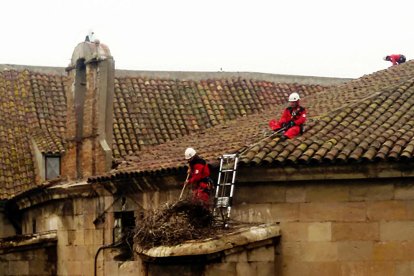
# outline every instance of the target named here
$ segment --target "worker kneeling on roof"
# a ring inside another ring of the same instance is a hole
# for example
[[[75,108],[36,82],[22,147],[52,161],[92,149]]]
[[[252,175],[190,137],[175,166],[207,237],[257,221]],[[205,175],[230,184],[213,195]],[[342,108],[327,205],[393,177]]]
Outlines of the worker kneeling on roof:
[[[189,166],[188,173],[188,180],[185,181],[184,185],[191,185],[193,196],[193,201],[198,201],[203,203],[207,207],[209,203],[209,199],[210,193],[212,189],[212,181],[210,177],[210,171],[209,167],[207,163],[204,159],[199,156],[193,148],[187,148],[185,151],[185,157],[188,161]]]
[[[300,98],[299,94],[295,92],[295,93],[290,94],[289,98],[290,106],[285,109],[279,121],[273,120],[269,121],[269,127],[274,131],[283,131],[281,140],[291,139],[303,132],[303,125],[306,120],[306,111],[304,107],[300,106]]]

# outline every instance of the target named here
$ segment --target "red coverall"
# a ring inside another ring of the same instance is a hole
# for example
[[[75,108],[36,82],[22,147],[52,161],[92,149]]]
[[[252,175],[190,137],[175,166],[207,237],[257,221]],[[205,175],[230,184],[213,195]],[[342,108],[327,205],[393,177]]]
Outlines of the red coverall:
[[[189,161],[190,169],[190,175],[188,180],[188,184],[190,184],[192,188],[193,196],[193,200],[200,201],[204,203],[204,204],[208,204],[209,200],[209,190],[208,177],[210,176],[210,172],[209,167],[205,160],[195,155],[195,158]]]
[[[406,61],[401,62],[400,58],[403,56],[399,54],[394,54],[389,56],[387,57],[389,57],[389,61],[392,62],[393,65],[396,65],[404,62]]]
[[[292,121],[294,122],[294,126],[289,127],[284,133],[284,135],[288,137],[290,139],[298,135],[301,131],[301,126],[305,123],[306,119],[306,109],[298,105],[297,107],[293,108],[294,107],[289,107],[285,109],[282,115],[282,116],[278,122],[275,120],[271,120],[269,123],[269,127],[273,130],[277,130],[281,128],[286,124]]]

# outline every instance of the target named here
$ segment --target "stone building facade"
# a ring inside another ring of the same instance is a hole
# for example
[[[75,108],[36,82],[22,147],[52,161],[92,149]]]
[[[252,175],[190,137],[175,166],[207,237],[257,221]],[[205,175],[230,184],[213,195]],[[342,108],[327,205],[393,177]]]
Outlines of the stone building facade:
[[[382,73],[324,91],[321,97],[309,94],[309,106],[321,111],[309,125],[309,131],[295,140],[282,142],[276,139],[258,141],[257,133],[264,114],[258,114],[221,125],[214,125],[208,133],[184,136],[143,151],[118,163],[113,162],[113,135],[126,135],[127,129],[114,130],[114,61],[106,45],[85,42],[76,46],[68,73],[65,94],[67,103],[64,139],[59,178],[20,192],[0,204],[0,275],[168,275],[178,270],[187,275],[387,275],[404,276],[414,274],[414,238],[413,137],[413,80],[414,65],[410,62]],[[260,225],[254,235],[243,239],[250,230],[232,233],[243,241],[229,247],[223,246],[229,237],[219,237],[215,242],[197,241],[187,244],[190,249],[177,255],[177,248],[155,248],[142,253],[133,245],[119,242],[125,230],[138,224],[144,211],[158,207],[164,202],[177,200],[185,175],[185,163],[178,156],[189,143],[199,143],[202,152],[213,165],[213,179],[217,177],[216,159],[220,154],[240,150],[242,163],[238,171],[232,218],[239,221]],[[384,120],[379,123],[357,119],[375,113]],[[336,150],[337,163],[328,161],[331,148]],[[245,136],[256,139],[251,147],[246,146]],[[41,154],[36,154],[39,159],[33,163],[44,164]],[[204,246],[210,249],[200,252],[196,249]],[[119,109],[131,104],[123,102]],[[349,102],[360,104],[350,107]],[[326,110],[330,116],[322,116]]]

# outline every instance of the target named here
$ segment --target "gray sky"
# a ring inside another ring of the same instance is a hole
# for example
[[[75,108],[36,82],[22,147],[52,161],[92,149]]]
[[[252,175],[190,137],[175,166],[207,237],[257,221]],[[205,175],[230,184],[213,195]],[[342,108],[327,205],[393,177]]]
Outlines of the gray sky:
[[[102,43],[108,45],[115,60],[117,69],[174,71],[231,71],[243,71],[284,74],[343,77],[359,77],[388,67],[391,63],[381,60],[384,55],[401,52],[409,59],[414,58],[414,31],[413,0],[384,1],[380,0],[349,0],[345,1],[327,0],[268,0],[145,0],[73,0],[69,1],[53,0],[15,0],[2,2],[2,13],[0,17],[2,38],[0,46],[0,63],[51,66],[67,66],[76,45],[84,39],[89,29],[93,30]]]

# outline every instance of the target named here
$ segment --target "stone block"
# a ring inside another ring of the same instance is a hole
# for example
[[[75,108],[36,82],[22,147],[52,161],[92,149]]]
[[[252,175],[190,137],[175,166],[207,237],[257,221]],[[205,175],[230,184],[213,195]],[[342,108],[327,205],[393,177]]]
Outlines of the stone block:
[[[363,261],[372,259],[373,247],[373,242],[371,241],[342,241],[344,242],[339,242],[337,243],[338,247],[338,259],[341,261]]]
[[[344,240],[353,241],[363,240],[372,241],[379,241],[379,222],[361,222],[351,223],[353,222],[345,223],[336,222],[332,224],[332,240],[335,241],[346,241]]]
[[[323,276],[350,275],[352,274],[341,274],[341,268],[340,263],[336,262],[313,262],[307,264],[308,271],[306,274],[302,274],[300,275],[315,276]]]
[[[382,242],[378,242],[374,243],[373,250],[373,260],[378,261],[414,261],[414,241],[386,241]]]
[[[82,263],[82,275],[94,275],[94,263],[93,259],[94,255],[92,255],[87,259],[83,260]],[[110,275],[109,273],[108,275]]]
[[[67,266],[67,270],[68,274],[66,275],[76,276],[80,276],[84,274],[82,273],[83,267],[83,263],[80,261],[67,261],[65,265]]]
[[[286,187],[279,186],[268,184],[258,184],[256,185],[245,185],[236,188],[237,197],[234,197],[235,204],[250,203],[267,203],[286,202]]]
[[[295,262],[302,259],[304,253],[303,242],[288,242],[282,241],[281,246],[281,255],[284,263],[285,262]]]
[[[247,256],[248,262],[261,262],[261,261],[265,262],[269,261],[270,262],[275,260],[275,250],[274,246],[264,246],[250,250],[247,251]]]
[[[288,187],[286,190],[286,202],[289,203],[297,203],[306,202],[306,188],[302,186],[297,186],[299,187]]]
[[[390,201],[368,202],[367,205],[367,215],[368,219],[373,221],[388,220],[404,220],[408,218],[406,208],[406,202],[402,201],[394,201],[388,200]]]
[[[74,229],[77,230],[84,229],[84,215],[75,215],[74,218],[73,222],[74,224]]]
[[[283,261],[282,265],[281,272],[280,274],[284,276],[308,276],[309,274],[309,269],[310,263],[306,262],[292,261]]]
[[[80,245],[76,246],[74,248],[75,253],[74,260],[79,261],[83,261],[88,260],[92,258],[92,256],[90,256],[88,248],[89,248],[88,246]]]
[[[104,240],[102,239],[104,239],[103,234],[104,236],[104,230],[102,229],[97,229],[95,230],[94,231],[94,244],[97,245],[102,245],[104,244]],[[108,232],[109,232],[111,231],[105,230]]]
[[[106,261],[104,264],[104,275],[118,276],[119,274],[119,263],[116,261]],[[124,275],[122,274],[121,274],[122,276]]]
[[[48,264],[45,260],[41,260],[37,259],[35,260],[29,261],[29,274],[32,275],[52,275],[54,271],[52,266],[54,265],[52,264]]]
[[[306,241],[308,241],[308,227],[310,223],[296,222],[281,222],[280,224],[281,234],[284,242]]]
[[[70,267],[69,268],[67,260],[61,260],[57,262],[57,275],[61,276],[65,275],[69,275]],[[60,256],[59,258],[61,259]]]
[[[348,221],[350,222],[365,221],[366,217],[366,206],[364,202],[328,202],[324,203],[300,203],[300,220],[305,222],[308,221],[313,221],[317,222],[322,221],[335,221],[344,222]]]
[[[390,222],[380,222],[380,240],[383,241],[414,241],[414,221],[394,221]]]
[[[277,222],[286,221],[298,221],[299,219],[299,204],[297,203],[276,203],[271,205],[271,214],[274,220],[279,221]]]
[[[75,230],[74,223],[74,217],[72,216],[63,216],[60,218],[60,222],[58,226],[58,230]]]
[[[387,261],[383,262],[373,261],[372,261],[367,264],[368,269],[367,274],[369,276],[385,276],[396,275],[395,272],[395,262]]]
[[[350,187],[343,185],[335,185],[333,184],[328,186],[326,185],[312,185],[306,187],[306,202],[343,202],[349,200],[349,191]]]
[[[63,246],[58,248],[59,260],[76,261],[76,250],[75,252],[76,247],[74,246]]]
[[[68,244],[68,239],[69,241],[68,235],[68,231],[63,230],[59,230],[57,231],[58,247],[63,246],[69,245]],[[73,231],[72,229],[71,231]]]
[[[414,262],[412,261],[410,262],[404,262],[396,263],[395,266],[395,276],[401,276],[414,275]]]
[[[304,242],[302,245],[303,254],[302,258],[304,261],[311,262],[330,262],[338,260],[338,247],[337,243],[331,242]]]
[[[242,262],[240,263],[236,263],[236,275],[239,276],[249,276],[258,275],[257,272],[257,263],[255,262]]]
[[[57,230],[59,226],[60,222],[60,221],[59,217],[55,216],[54,216],[47,218],[47,228],[48,232],[50,230]]]
[[[394,198],[397,200],[414,200],[414,185],[397,185],[395,188],[395,194]]]
[[[0,258],[0,275],[2,275],[0,276],[9,275],[8,267],[9,263],[5,260],[1,260]]]
[[[73,245],[79,245],[81,246],[85,244],[84,235],[84,230],[78,230],[74,231],[71,231],[72,235],[74,233]],[[81,227],[80,229],[82,229]]]
[[[98,215],[92,214],[84,214],[83,216],[84,222],[83,220],[83,225],[84,229],[94,229],[96,228],[94,223],[93,223],[97,216]]]
[[[137,261],[124,261],[126,262],[122,262],[119,266],[119,275],[126,276],[130,275],[132,276],[139,275],[143,275],[142,272],[142,266],[141,262]]]
[[[330,222],[324,222],[322,223],[310,223],[308,227],[308,241],[330,241],[332,238],[331,227],[332,223]]]
[[[408,201],[405,201],[406,205],[406,211],[407,219],[410,220],[414,220],[414,201],[410,201],[412,200]]]
[[[8,270],[10,275],[18,275],[20,276],[29,275],[29,261],[25,261],[21,260],[23,261],[10,261],[9,264]]]
[[[245,222],[264,222],[262,223],[277,222],[276,218],[272,216],[271,210],[272,206],[271,204],[243,204],[235,206],[232,210],[232,217],[237,220]]]
[[[95,231],[97,230],[85,229],[84,232],[84,244],[87,245],[94,245],[95,243]]]
[[[247,251],[245,250],[231,254],[227,255],[224,262],[247,262]]]
[[[347,261],[345,262],[340,262],[340,266],[341,272],[339,275],[343,275],[362,276],[367,276],[369,271],[368,262],[358,261]]]
[[[207,265],[205,271],[205,276],[213,276],[222,275],[231,276],[235,276],[237,275],[236,268],[236,263],[231,262],[229,263],[215,263]]]
[[[385,200],[389,200],[393,199],[394,195],[394,184],[385,184],[383,185],[379,184],[375,185],[367,184],[360,185],[355,185],[350,188],[350,192],[349,201],[372,201]]]
[[[277,275],[276,272],[275,262],[258,262],[256,268],[256,274],[254,275]]]

